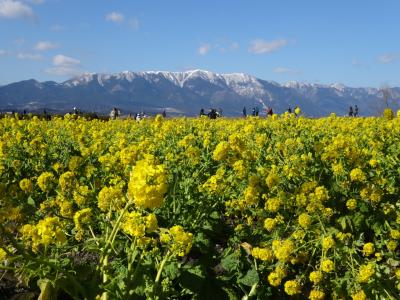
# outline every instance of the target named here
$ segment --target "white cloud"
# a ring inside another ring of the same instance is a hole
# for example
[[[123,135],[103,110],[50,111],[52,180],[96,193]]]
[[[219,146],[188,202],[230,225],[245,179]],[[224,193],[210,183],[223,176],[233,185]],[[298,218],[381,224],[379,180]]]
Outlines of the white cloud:
[[[23,53],[18,53],[17,56],[18,59],[23,60],[32,60],[36,61],[43,60],[43,56],[39,54]]]
[[[238,49],[239,47],[239,43],[235,42],[232,42],[229,46],[229,50],[233,51]]]
[[[288,41],[285,39],[281,39],[270,41],[266,41],[262,39],[257,39],[252,41],[249,50],[249,52],[256,54],[264,54],[273,52],[287,45]]]
[[[118,12],[110,12],[105,16],[105,20],[120,25],[124,25],[124,27],[125,27],[132,30],[138,30],[139,28],[139,22],[138,18],[134,17],[127,18],[122,14]]]
[[[50,74],[62,76],[73,76],[78,74],[81,73],[80,68],[81,64],[80,60],[60,54],[53,57],[53,67],[46,69],[45,71]]]
[[[70,57],[62,55],[56,55],[53,59],[53,65],[56,66],[76,66],[81,64],[81,62],[77,59]]]
[[[38,5],[38,4],[42,4],[46,1],[44,0],[24,0],[27,2]]]
[[[129,27],[134,30],[137,30],[139,27],[139,20],[136,18],[131,18],[128,22]]]
[[[289,74],[296,74],[300,73],[299,71],[294,69],[282,67],[276,67],[273,71],[274,73]]]
[[[384,54],[378,57],[378,61],[383,64],[387,64],[392,63],[396,61],[400,58],[400,56],[399,54],[395,54],[391,53],[393,54]]]
[[[22,19],[31,19],[35,17],[35,15],[31,7],[27,5],[20,1],[14,0],[0,0],[0,18],[17,19],[21,18]]]
[[[209,44],[205,44],[201,45],[197,50],[197,53],[201,55],[205,55],[211,50],[212,46]]]
[[[121,13],[116,12],[112,12],[108,14],[107,14],[105,18],[108,22],[109,21],[120,24],[124,22],[125,18]]]
[[[57,48],[60,46],[56,43],[55,43],[48,41],[40,41],[35,45],[34,49],[38,51],[44,51]]]
[[[3,56],[5,56],[9,54],[9,52],[5,50],[1,49],[0,50],[0,57]]]

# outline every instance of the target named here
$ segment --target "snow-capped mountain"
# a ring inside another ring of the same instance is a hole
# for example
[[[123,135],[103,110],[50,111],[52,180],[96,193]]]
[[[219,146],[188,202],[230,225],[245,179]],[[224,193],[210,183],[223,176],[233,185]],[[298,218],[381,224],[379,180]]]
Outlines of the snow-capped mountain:
[[[261,111],[264,107],[269,106],[279,113],[285,111],[288,107],[300,106],[303,112],[311,116],[320,116],[335,112],[341,115],[346,113],[350,105],[358,105],[361,115],[375,115],[380,113],[383,107],[382,94],[379,89],[371,88],[353,88],[337,83],[329,85],[297,82],[293,81],[282,84],[271,81],[262,80],[244,73],[221,74],[200,70],[193,70],[184,72],[153,71],[145,72],[136,72],[126,71],[114,74],[108,74],[86,73],[61,83],[51,82],[40,82],[33,80],[23,81],[0,87],[0,110],[37,110],[46,109],[63,112],[71,111],[74,106],[86,111],[107,112],[114,106],[118,107],[125,113],[142,111],[157,112],[164,110],[171,112],[189,115],[197,114],[201,108],[222,108],[225,115],[239,115],[245,105],[250,112],[253,107],[258,106]],[[399,99],[400,95],[400,88],[391,88],[392,99]],[[392,105],[398,105],[392,100]]]

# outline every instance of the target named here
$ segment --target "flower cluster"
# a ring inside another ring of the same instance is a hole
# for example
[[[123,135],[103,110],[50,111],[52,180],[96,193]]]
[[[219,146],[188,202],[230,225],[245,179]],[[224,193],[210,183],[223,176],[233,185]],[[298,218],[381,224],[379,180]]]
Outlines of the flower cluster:
[[[164,166],[156,164],[153,156],[148,155],[145,159],[138,161],[132,171],[131,174],[128,186],[128,195],[135,203],[138,207],[154,209],[158,207],[163,203],[164,195],[167,191],[167,183],[166,172]]]
[[[183,256],[187,254],[190,250],[192,246],[193,240],[193,234],[189,232],[185,232],[182,226],[176,225],[167,230],[161,233],[160,239],[162,243],[169,245],[169,250],[174,254],[178,256]]]

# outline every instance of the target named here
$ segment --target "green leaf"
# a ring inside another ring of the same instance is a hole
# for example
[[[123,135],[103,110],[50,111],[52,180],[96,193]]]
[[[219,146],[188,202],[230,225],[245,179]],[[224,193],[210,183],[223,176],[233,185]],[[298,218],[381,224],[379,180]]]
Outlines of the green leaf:
[[[32,206],[35,207],[36,207],[36,205],[34,200],[30,195],[27,200],[27,203]]]
[[[193,267],[193,266],[186,270],[182,274],[181,278],[181,282],[182,286],[188,289],[193,292],[198,293],[200,292],[204,283],[205,276],[201,267],[202,266],[197,266]]]
[[[255,269],[251,269],[247,271],[247,273],[243,276],[238,278],[238,283],[240,283],[247,286],[252,286],[258,283],[259,281],[259,276],[256,270]]]
[[[338,218],[337,222],[341,225],[342,230],[345,231],[346,229],[346,224],[347,226],[346,221],[346,217],[340,217],[342,218]]]
[[[164,271],[167,277],[173,280],[174,279],[180,276],[181,272],[179,266],[180,265],[176,262],[170,262],[164,266]]]
[[[235,253],[233,253],[225,257],[221,260],[221,264],[224,269],[229,272],[236,270],[239,266],[240,262],[238,255]]]
[[[39,294],[38,300],[56,300],[57,298],[57,292],[51,281],[47,279],[39,279],[37,283],[41,291],[40,296]]]
[[[220,219],[221,215],[219,212],[215,211],[214,211],[210,214],[210,218],[212,219],[216,219],[216,220]]]

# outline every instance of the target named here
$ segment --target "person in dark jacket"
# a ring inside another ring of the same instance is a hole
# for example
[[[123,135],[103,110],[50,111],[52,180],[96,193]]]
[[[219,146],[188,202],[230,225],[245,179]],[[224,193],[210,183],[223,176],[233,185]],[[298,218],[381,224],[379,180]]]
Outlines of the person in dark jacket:
[[[358,115],[359,109],[358,111],[358,107],[359,106],[355,105],[354,112],[354,117],[357,117]]]
[[[353,108],[351,105],[349,108],[349,112],[348,113],[349,117],[352,117],[353,115]]]
[[[211,119],[215,119],[217,118],[217,114],[216,109],[211,109],[209,113],[208,112],[208,117]]]

